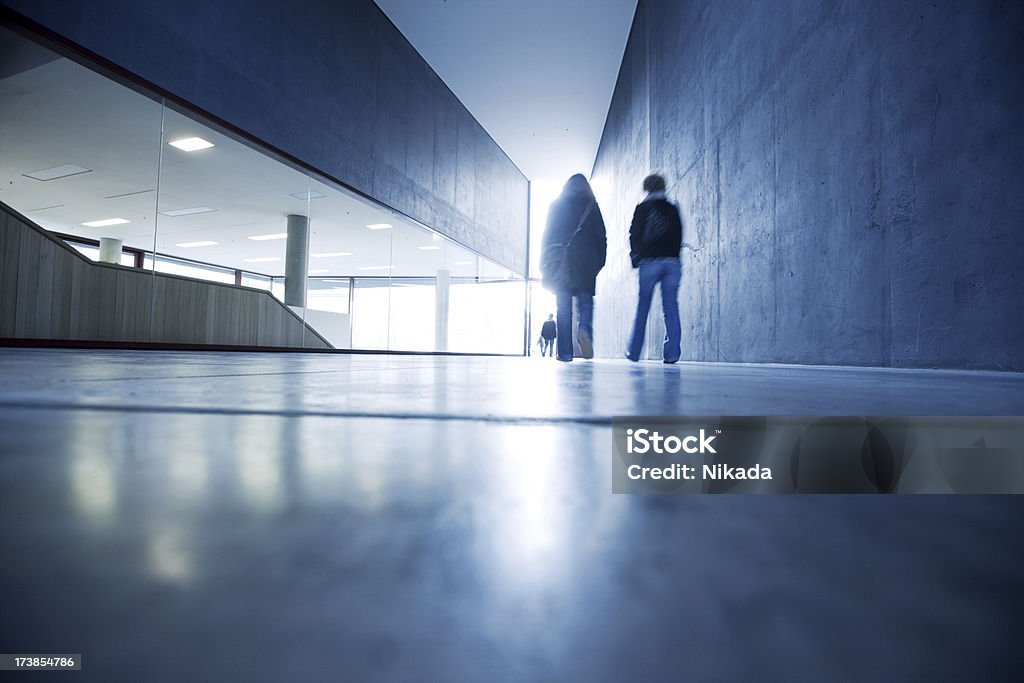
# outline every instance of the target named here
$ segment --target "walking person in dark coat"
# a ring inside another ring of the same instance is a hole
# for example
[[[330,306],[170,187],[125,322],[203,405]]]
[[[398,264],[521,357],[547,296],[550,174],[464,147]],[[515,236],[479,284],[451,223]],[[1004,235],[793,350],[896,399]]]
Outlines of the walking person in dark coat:
[[[567,181],[560,196],[551,204],[543,240],[541,267],[544,287],[556,294],[557,318],[557,360],[570,362],[573,358],[573,301],[575,298],[579,313],[578,339],[582,358],[593,358],[593,298],[595,294],[597,274],[605,264],[607,244],[604,221],[589,183],[582,174],[575,174]]]
[[[638,361],[642,353],[646,325],[655,286],[660,283],[666,333],[663,350],[664,363],[676,363],[680,357],[681,330],[678,306],[678,294],[681,278],[680,252],[682,245],[682,224],[678,208],[665,197],[666,183],[661,175],[651,175],[643,180],[643,188],[647,195],[635,210],[630,228],[630,255],[633,267],[639,269],[639,297],[630,340],[625,355],[630,361]]]
[[[540,335],[539,342],[541,349],[542,356],[554,355],[554,343],[557,336],[557,330],[553,315],[549,314],[548,319],[543,323]]]

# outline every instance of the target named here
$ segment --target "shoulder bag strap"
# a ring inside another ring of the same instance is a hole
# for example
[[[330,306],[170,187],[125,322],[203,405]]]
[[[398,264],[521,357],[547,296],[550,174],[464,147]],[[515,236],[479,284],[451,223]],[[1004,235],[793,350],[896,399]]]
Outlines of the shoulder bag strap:
[[[575,230],[565,245],[568,246],[582,229],[585,222],[591,213],[597,202],[591,202],[586,208],[583,213]]]

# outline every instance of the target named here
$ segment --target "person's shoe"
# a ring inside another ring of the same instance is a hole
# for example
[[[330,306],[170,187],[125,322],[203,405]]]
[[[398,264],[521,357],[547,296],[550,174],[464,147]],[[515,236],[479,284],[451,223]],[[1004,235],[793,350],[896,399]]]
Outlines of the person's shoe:
[[[664,362],[662,363],[669,364],[674,364],[678,362],[678,359],[671,360],[667,359],[666,359],[662,361]]]
[[[570,356],[557,356],[557,360],[563,362],[571,362],[574,358]]]
[[[638,362],[639,359],[631,356],[630,355],[628,351],[624,353],[624,358],[632,362]]]
[[[594,355],[593,343],[590,334],[584,330],[579,330],[578,337],[581,353],[581,357],[585,359],[592,359]]]

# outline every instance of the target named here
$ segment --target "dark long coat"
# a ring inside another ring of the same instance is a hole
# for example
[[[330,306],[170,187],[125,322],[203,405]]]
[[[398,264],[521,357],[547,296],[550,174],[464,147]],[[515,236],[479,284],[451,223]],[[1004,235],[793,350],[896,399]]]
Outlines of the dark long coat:
[[[574,295],[583,294],[594,295],[596,290],[596,277],[605,264],[607,248],[606,230],[600,208],[591,194],[563,194],[551,204],[542,245],[542,255],[547,255],[551,244],[565,244],[570,240],[565,266],[568,270],[568,291]],[[557,280],[558,274],[553,273],[550,263],[545,264],[542,256],[541,268],[546,287],[553,277]],[[593,208],[576,236],[572,237],[586,208],[592,204]]]

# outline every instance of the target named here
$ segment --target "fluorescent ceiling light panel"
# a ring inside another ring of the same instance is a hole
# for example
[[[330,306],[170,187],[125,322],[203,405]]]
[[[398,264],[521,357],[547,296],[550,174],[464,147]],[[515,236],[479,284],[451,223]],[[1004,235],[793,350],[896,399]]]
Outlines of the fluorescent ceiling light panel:
[[[65,164],[63,165],[22,174],[26,177],[41,181],[47,181],[80,174],[92,172],[91,170],[74,164]]]
[[[197,214],[207,213],[216,211],[216,209],[204,206],[200,206],[194,207],[165,211],[159,212],[163,215],[174,217]]]
[[[211,246],[215,246],[219,244],[218,242],[214,241],[197,241],[193,242],[179,243],[175,246],[182,248],[190,248]]]
[[[281,259],[278,257],[262,257],[260,258],[254,258],[244,259],[245,262],[252,263],[259,263],[280,261]]]
[[[391,224],[385,223],[376,223],[374,224],[367,224],[366,227],[371,230],[380,230],[389,229],[393,227]]]
[[[291,193],[290,196],[300,200],[309,200],[321,198],[325,197],[326,195],[322,193],[315,191],[305,192]]]
[[[199,137],[189,137],[168,142],[170,145],[187,152],[191,152],[214,147],[214,144],[206,140]]]
[[[422,246],[416,247],[420,250],[425,251],[440,250],[441,248],[440,246],[434,245],[424,245],[426,246]]]
[[[354,254],[351,252],[328,252],[324,253],[311,254],[313,258],[325,258],[342,257],[351,256]]]
[[[118,218],[112,218],[108,219],[105,219],[87,222],[83,223],[82,225],[95,228],[126,224],[130,222],[129,220]]]
[[[260,241],[274,240],[287,239],[287,233],[276,233],[274,234],[270,234],[250,236],[248,238],[249,240]]]

